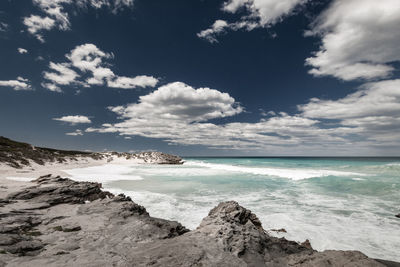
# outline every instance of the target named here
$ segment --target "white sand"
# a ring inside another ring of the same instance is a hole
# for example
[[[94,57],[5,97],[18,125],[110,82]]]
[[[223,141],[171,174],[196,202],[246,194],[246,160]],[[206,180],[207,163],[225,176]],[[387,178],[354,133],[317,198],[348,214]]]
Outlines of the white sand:
[[[59,175],[63,177],[72,177],[65,170],[90,167],[110,164],[117,165],[121,165],[144,164],[145,162],[140,159],[127,159],[123,157],[112,156],[112,160],[108,159],[96,160],[86,157],[78,158],[78,161],[70,160],[64,163],[49,163],[45,165],[40,165],[33,162],[30,165],[20,169],[13,168],[3,163],[0,163],[0,198],[4,197],[8,194],[27,186],[32,185],[30,181],[44,175],[51,174],[56,176]]]

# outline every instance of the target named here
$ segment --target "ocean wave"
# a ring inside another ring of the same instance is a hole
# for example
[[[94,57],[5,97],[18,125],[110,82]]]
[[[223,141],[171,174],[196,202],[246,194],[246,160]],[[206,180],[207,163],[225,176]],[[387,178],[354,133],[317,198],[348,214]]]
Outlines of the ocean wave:
[[[195,229],[212,208],[222,201],[233,200],[250,209],[257,215],[266,230],[284,228],[288,231],[283,236],[287,239],[302,242],[306,239],[310,240],[314,249],[321,251],[328,249],[360,250],[371,257],[394,259],[398,259],[396,246],[400,245],[398,236],[400,223],[392,216],[382,216],[377,214],[385,214],[389,211],[381,206],[382,202],[378,205],[375,200],[356,196],[349,198],[338,198],[309,192],[301,198],[297,197],[285,190],[274,191],[262,190],[255,192],[245,192],[238,194],[231,192],[216,192],[212,190],[200,193],[195,191],[183,195],[179,194],[167,194],[148,191],[134,191],[111,188],[105,188],[115,194],[124,193],[132,198],[137,203],[145,206],[148,212],[153,216],[178,221],[190,229]],[[282,237],[282,235],[271,232],[270,234]],[[382,236],[388,237],[382,243]],[[394,203],[388,202],[386,205],[390,206]],[[371,234],[365,235],[365,231]]]
[[[385,166],[389,166],[400,167],[400,162],[395,162],[397,163],[391,163],[385,164]]]
[[[331,176],[342,176],[346,177],[353,176],[364,176],[364,174],[353,172],[338,171],[322,169],[303,169],[275,168],[255,167],[239,166],[224,164],[220,164],[210,163],[199,161],[188,161],[183,164],[189,166],[195,166],[213,169],[216,170],[220,170],[234,172],[247,173],[257,175],[273,176],[282,178],[286,178],[294,180],[300,180],[312,178]]]

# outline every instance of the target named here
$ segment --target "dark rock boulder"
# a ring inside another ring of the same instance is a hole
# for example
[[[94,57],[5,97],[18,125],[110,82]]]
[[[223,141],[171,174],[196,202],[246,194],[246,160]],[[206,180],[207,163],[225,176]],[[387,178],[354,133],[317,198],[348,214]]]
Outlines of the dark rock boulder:
[[[0,265],[15,266],[174,266],[316,266],[385,266],[384,261],[376,261],[357,251],[330,251],[318,252],[312,249],[309,242],[299,243],[271,236],[264,230],[260,221],[254,213],[233,201],[224,202],[213,208],[203,220],[197,229],[190,231],[177,222],[151,217],[144,207],[137,204],[124,195],[115,195],[101,190],[101,183],[76,182],[69,179],[48,175],[38,178],[35,185],[9,195],[0,208]]]
[[[35,182],[39,185],[37,185],[27,188],[22,191],[11,194],[7,197],[7,200],[34,200],[35,202],[46,203],[53,205],[69,203],[72,204],[82,204],[86,201],[92,201],[98,199],[102,199],[113,196],[112,194],[101,190],[102,185],[100,183],[86,182],[77,182],[67,178],[63,178],[59,177],[51,178],[51,175],[39,177]]]

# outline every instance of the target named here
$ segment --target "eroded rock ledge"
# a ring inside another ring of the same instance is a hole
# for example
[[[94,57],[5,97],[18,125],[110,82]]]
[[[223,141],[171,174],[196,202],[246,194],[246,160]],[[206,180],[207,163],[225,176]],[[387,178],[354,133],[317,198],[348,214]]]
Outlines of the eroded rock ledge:
[[[116,196],[101,190],[101,183],[76,182],[69,179],[48,175],[35,179],[35,185],[9,195],[0,201],[0,266],[386,266],[356,251],[332,251],[316,252],[308,245],[270,236],[262,227],[261,223],[254,213],[233,201],[221,203],[211,211],[196,230],[190,231],[177,222],[150,217],[145,208],[133,202],[130,198],[123,195]]]

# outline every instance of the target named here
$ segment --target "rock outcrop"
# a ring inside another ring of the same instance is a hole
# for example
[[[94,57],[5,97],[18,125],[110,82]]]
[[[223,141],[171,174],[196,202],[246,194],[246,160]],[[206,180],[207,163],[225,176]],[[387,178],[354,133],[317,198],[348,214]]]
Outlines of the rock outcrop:
[[[45,165],[51,163],[55,163],[60,164],[72,162],[78,162],[83,159],[97,161],[111,162],[116,159],[135,160],[139,160],[144,163],[163,164],[183,164],[183,161],[180,157],[160,152],[125,153],[115,152],[88,152],[76,151],[60,150],[48,148],[36,147],[30,144],[14,141],[4,137],[0,136],[0,162],[14,168],[21,168],[29,166],[33,163],[40,165]]]
[[[47,176],[35,180],[35,184],[9,195],[0,201],[0,266],[386,266],[384,261],[378,262],[357,251],[330,251],[318,252],[313,250],[309,244],[301,244],[281,238],[272,237],[263,229],[261,223],[255,214],[233,201],[221,203],[211,211],[196,230],[190,231],[179,223],[151,217],[144,207],[132,202],[130,198],[123,195],[115,195],[101,190],[101,183],[76,182],[66,178]]]

